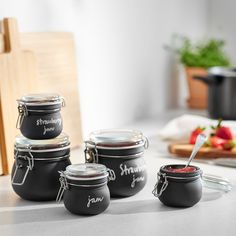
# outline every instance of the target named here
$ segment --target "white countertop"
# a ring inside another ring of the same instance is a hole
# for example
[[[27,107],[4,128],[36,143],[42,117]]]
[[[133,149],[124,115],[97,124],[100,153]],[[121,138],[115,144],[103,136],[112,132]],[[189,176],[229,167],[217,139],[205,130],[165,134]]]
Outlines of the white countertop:
[[[11,188],[9,176],[0,177],[0,236],[20,235],[25,236],[32,235],[36,236],[51,235],[81,235],[92,236],[97,235],[106,236],[111,235],[115,236],[164,235],[189,235],[193,236],[198,235],[236,235],[236,189],[234,184],[232,191],[226,194],[214,190],[204,189],[201,201],[196,205],[190,208],[173,208],[165,206],[157,199],[151,193],[156,182],[156,175],[158,170],[162,165],[174,163],[184,163],[184,160],[169,158],[164,154],[167,145],[156,138],[150,138],[150,147],[145,154],[148,170],[148,182],[144,189],[139,193],[132,197],[120,199],[112,199],[110,206],[105,212],[99,215],[89,217],[73,215],[64,209],[63,204],[58,204],[54,202],[45,202],[39,203],[26,201],[21,199],[15,194]],[[206,173],[220,175],[228,178],[234,183],[236,183],[236,169],[224,167],[209,165],[201,163],[195,163]],[[72,161],[75,162],[83,161],[81,151],[75,150],[72,153]]]

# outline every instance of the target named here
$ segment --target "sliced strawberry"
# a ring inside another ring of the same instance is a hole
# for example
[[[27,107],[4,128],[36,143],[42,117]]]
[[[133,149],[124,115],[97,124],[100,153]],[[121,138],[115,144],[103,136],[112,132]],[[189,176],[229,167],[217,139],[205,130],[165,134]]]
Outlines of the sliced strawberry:
[[[196,140],[198,135],[204,132],[205,128],[206,127],[197,127],[196,129],[191,132],[189,139],[189,143],[191,144],[195,144]]]
[[[234,137],[232,130],[228,127],[224,126],[221,125],[222,119],[220,119],[217,126],[216,127],[212,127],[213,130],[215,130],[215,136],[216,136],[223,139],[228,140],[232,140]]]
[[[222,149],[224,144],[224,143],[227,141],[223,139],[216,136],[213,136],[209,138],[208,142],[209,146],[215,148]]]
[[[236,140],[227,140],[223,145],[223,149],[226,150],[230,150],[234,148],[235,146],[236,148]]]

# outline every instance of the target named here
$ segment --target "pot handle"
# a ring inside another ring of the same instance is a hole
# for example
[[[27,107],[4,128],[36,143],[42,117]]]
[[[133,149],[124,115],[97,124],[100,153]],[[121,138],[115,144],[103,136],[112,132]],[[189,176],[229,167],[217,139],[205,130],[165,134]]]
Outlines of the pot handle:
[[[193,79],[199,80],[203,82],[208,85],[212,84],[213,82],[213,80],[209,79],[209,77],[208,76],[194,75],[193,74]]]

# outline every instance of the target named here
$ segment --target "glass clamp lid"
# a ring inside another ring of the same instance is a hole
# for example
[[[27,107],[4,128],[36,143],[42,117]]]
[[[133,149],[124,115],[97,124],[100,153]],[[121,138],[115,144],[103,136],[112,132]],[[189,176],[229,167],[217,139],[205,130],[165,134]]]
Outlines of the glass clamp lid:
[[[109,129],[105,130],[101,130],[90,133],[89,138],[88,144],[94,144],[99,148],[128,148],[136,146],[144,146],[148,144],[147,139],[147,138],[143,136],[142,132],[141,132],[137,130],[114,129]]]
[[[15,149],[16,149],[20,151],[29,150],[29,148],[31,152],[41,152],[58,151],[69,148],[70,143],[68,134],[62,133],[60,135],[53,139],[35,140],[29,139],[21,135],[16,136],[15,141]]]
[[[202,177],[202,182],[204,187],[208,188],[222,191],[227,192],[228,192],[232,189],[232,185],[230,181],[227,179],[219,176],[207,174],[204,174]]]
[[[21,98],[17,100],[19,104],[24,104],[30,106],[36,106],[49,105],[53,105],[62,104],[63,107],[65,105],[64,98],[57,94],[51,93],[42,93],[40,94],[30,94],[22,96]]]
[[[66,167],[66,171],[63,173],[65,174],[67,178],[71,179],[82,180],[92,180],[101,179],[109,176],[108,175],[107,169],[104,165],[100,164],[92,163],[85,163],[83,164],[76,164],[70,165]]]

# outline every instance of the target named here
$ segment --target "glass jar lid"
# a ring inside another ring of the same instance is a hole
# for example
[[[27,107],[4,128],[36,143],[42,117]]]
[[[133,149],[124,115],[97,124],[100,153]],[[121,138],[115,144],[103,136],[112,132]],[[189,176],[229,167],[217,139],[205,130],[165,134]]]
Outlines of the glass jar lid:
[[[23,96],[19,99],[17,100],[19,104],[24,104],[30,106],[35,106],[50,105],[63,104],[64,102],[64,100],[60,95],[52,93],[41,93],[39,94],[28,94]]]
[[[83,164],[73,164],[66,167],[66,171],[64,172],[67,178],[71,179],[84,180],[92,180],[104,178],[108,176],[107,168],[103,165],[102,164],[90,163],[85,163]]]
[[[136,146],[141,144],[143,146],[146,141],[146,139],[141,132],[137,130],[115,129],[108,129],[106,130],[101,130],[90,133],[89,137],[89,141],[92,143],[96,144],[97,148],[103,148],[101,147],[110,148],[108,147],[113,148],[131,147]]]
[[[228,192],[232,189],[232,185],[230,181],[227,179],[223,177],[217,176],[216,175],[204,174],[202,177],[202,182],[204,187],[208,188],[222,191],[227,192]]]
[[[22,150],[26,149],[29,150],[29,149],[33,152],[38,152],[42,151],[46,152],[51,151],[58,151],[69,148],[70,143],[68,134],[62,133],[60,135],[53,139],[35,140],[29,139],[21,135],[16,136],[15,141],[15,149]]]

